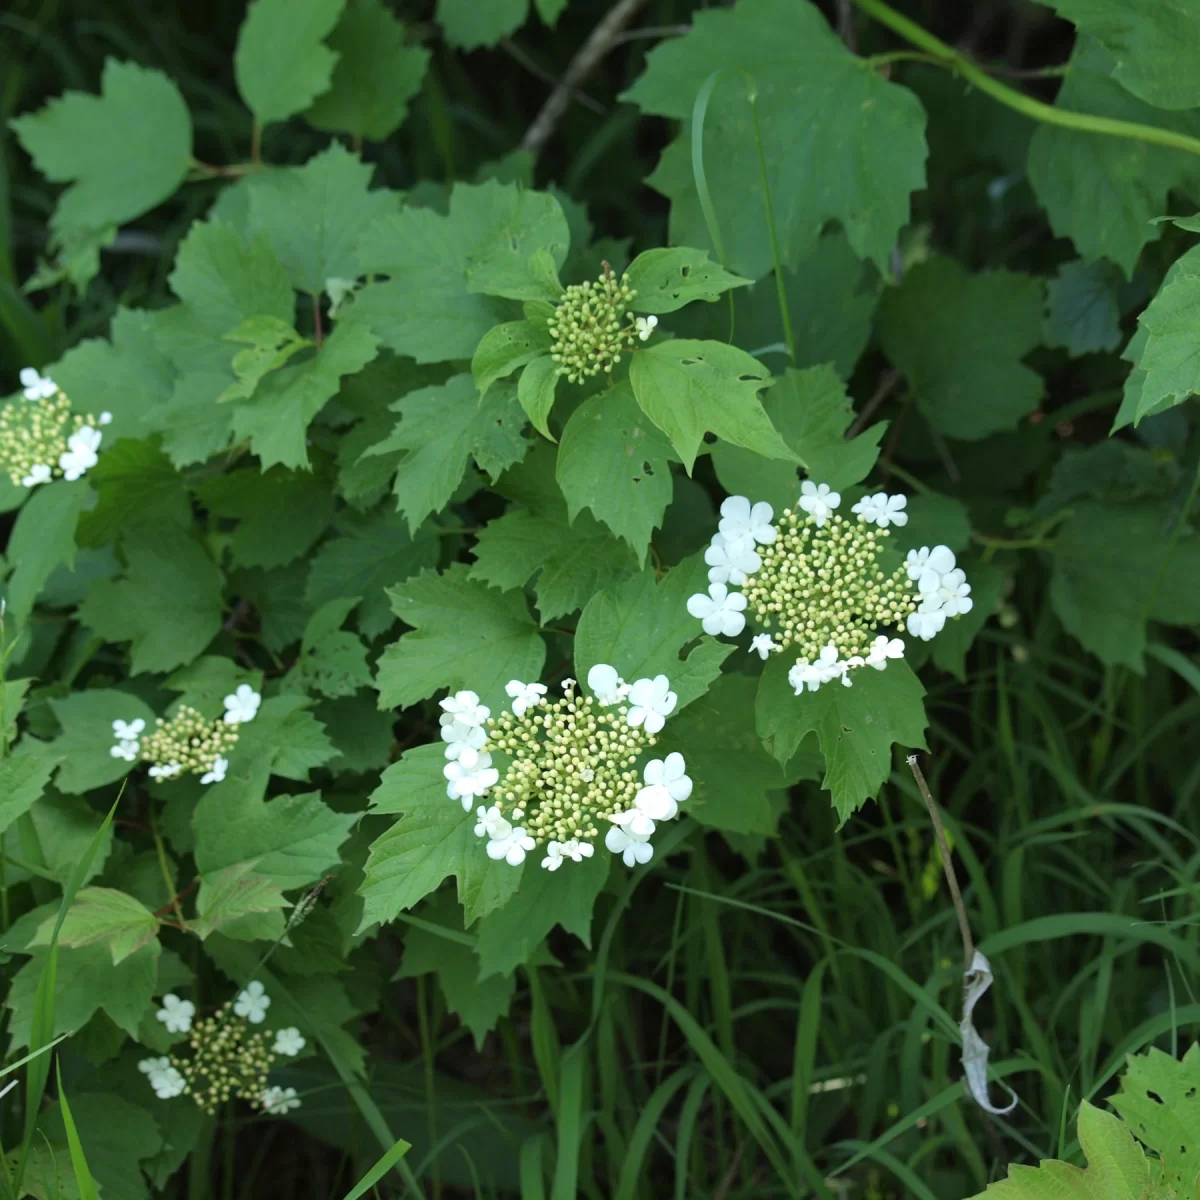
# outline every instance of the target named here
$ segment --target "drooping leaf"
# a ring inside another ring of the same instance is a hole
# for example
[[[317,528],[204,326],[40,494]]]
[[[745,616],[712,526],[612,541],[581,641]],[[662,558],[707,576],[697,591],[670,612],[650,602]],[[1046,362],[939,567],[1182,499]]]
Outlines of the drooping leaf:
[[[492,328],[481,340],[472,359],[472,374],[481,396],[485,396],[491,385],[499,379],[509,376],[520,367],[543,357],[548,357],[551,341],[546,329],[529,321],[503,323]]]
[[[637,293],[632,307],[639,312],[658,314],[672,313],[697,300],[712,302],[731,288],[748,286],[752,281],[732,274],[710,260],[707,252],[686,247],[648,249],[637,256],[628,268],[629,285]]]
[[[253,932],[257,935],[263,916],[272,919],[277,926],[277,934],[283,932],[282,910],[288,906],[277,883],[256,871],[257,862],[251,860],[231,864],[201,877],[196,900],[196,915],[188,924],[189,929],[203,939],[219,930],[231,937],[230,928],[250,917],[258,919]]]
[[[101,944],[110,950],[114,966],[156,939],[159,926],[159,920],[134,897],[117,889],[104,887],[87,887],[78,892],[62,924],[58,937],[59,945],[75,948]],[[49,917],[42,925],[30,945],[48,945],[57,918]]]
[[[1120,317],[1116,287],[1119,281],[1114,270],[1105,262],[1087,263],[1077,260],[1064,265],[1047,286],[1047,311],[1044,326],[1044,337],[1048,345],[1065,347],[1074,358],[1089,353],[1115,350],[1121,342]]]
[[[15,566],[5,585],[8,619],[19,626],[31,612],[38,595],[51,574],[61,564],[72,565],[76,550],[75,533],[80,514],[91,490],[85,480],[68,483],[59,481],[54,486],[36,489],[23,506],[9,536],[6,553]]]

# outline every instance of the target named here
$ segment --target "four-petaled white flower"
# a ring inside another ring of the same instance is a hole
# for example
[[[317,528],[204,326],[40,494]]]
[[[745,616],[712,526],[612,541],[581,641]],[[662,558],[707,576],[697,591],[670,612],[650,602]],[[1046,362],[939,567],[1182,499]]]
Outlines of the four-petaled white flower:
[[[246,723],[254,719],[261,704],[262,696],[249,685],[243,683],[237,687],[233,693],[224,697],[224,723],[229,725]]]
[[[686,603],[689,614],[701,620],[704,631],[711,635],[737,636],[743,631],[746,622],[744,614],[747,603],[745,595],[740,592],[730,592],[725,583],[710,583],[707,596],[702,593],[693,594]]]
[[[150,1075],[150,1082],[158,1098],[163,1099],[170,1099],[182,1094],[186,1086],[186,1082],[183,1076],[175,1067],[168,1065],[165,1069],[155,1074]]]
[[[875,638],[865,659],[865,663],[878,670],[885,669],[888,659],[902,659],[904,652],[904,642],[899,638],[889,638],[885,635],[880,635]]]
[[[622,855],[624,863],[628,867],[649,862],[653,856],[653,848],[648,841],[648,834],[644,837],[633,834],[615,823],[606,833],[605,842],[606,848],[613,853]]]
[[[755,543],[749,535],[730,537],[717,532],[705,552],[705,560],[710,568],[707,576],[712,583],[730,583],[739,586],[762,567],[762,559],[754,548]]]
[[[476,810],[477,822],[474,828],[474,832],[477,837],[492,837],[499,836],[497,831],[510,824],[505,819],[497,805],[487,806],[479,805]]]
[[[165,1056],[139,1060],[137,1066],[138,1070],[149,1077],[159,1074],[171,1066],[170,1059]]]
[[[955,556],[949,548],[939,544],[931,549],[923,546],[917,551],[910,550],[906,558],[906,569],[909,579],[918,582],[918,590],[923,593],[936,590],[941,577],[954,569],[956,564]]]
[[[288,1087],[270,1086],[264,1090],[260,1098],[263,1109],[270,1115],[283,1115],[292,1110],[300,1107],[301,1103],[294,1087]]]
[[[90,426],[84,425],[67,439],[68,449],[60,456],[58,465],[67,481],[75,481],[98,462],[97,452],[102,438],[100,431]]]
[[[483,726],[490,716],[490,708],[481,704],[478,694],[469,690],[462,690],[443,699],[439,703],[444,712],[450,715],[463,724],[470,726]]]
[[[112,757],[122,759],[128,762],[136,761],[139,750],[139,744],[138,740],[123,739],[111,748],[110,753]]]
[[[169,779],[178,775],[182,769],[181,765],[177,762],[172,762],[166,764],[151,766],[148,773],[153,779]]]
[[[768,544],[773,543],[778,533],[773,525],[773,508],[768,502],[759,502],[752,505],[748,498],[743,496],[730,496],[722,504],[718,531],[726,538],[746,538],[755,543]]]
[[[57,394],[58,386],[51,378],[41,375],[35,368],[25,367],[20,370],[19,379],[26,399],[32,401],[51,398]]]
[[[890,495],[880,492],[861,498],[850,510],[857,514],[862,521],[875,524],[884,529],[890,524],[900,527],[906,524],[909,518],[906,511],[907,498],[904,494]]]
[[[210,770],[201,776],[200,783],[204,784],[221,783],[225,778],[229,763],[227,758],[218,755],[213,762]]]
[[[51,466],[44,464],[33,464],[28,473],[21,480],[22,486],[30,489],[51,481],[52,475]]]
[[[495,818],[489,818],[486,829],[489,839],[486,849],[487,856],[496,861],[503,860],[513,866],[521,865],[527,853],[535,848],[535,841],[522,826],[514,826],[500,815]]]
[[[452,715],[444,712],[440,718],[442,739],[447,743],[445,755],[448,759],[456,759],[466,750],[480,750],[487,740],[487,731],[483,726],[466,724]]]
[[[506,694],[512,698],[512,711],[518,717],[523,717],[527,710],[540,704],[547,691],[547,687],[539,682],[525,684],[518,680],[511,680],[506,685]]]
[[[658,324],[658,317],[654,315],[644,317],[637,317],[634,322],[637,335],[639,339],[643,342],[647,341]]]
[[[588,671],[587,684],[600,706],[607,706],[617,702],[626,690],[624,683],[613,666],[606,664],[596,664]]]
[[[769,633],[760,633],[753,638],[750,647],[750,651],[758,653],[761,659],[766,660],[770,653],[778,647]]]
[[[272,1048],[273,1053],[289,1057],[293,1057],[299,1053],[306,1044],[306,1040],[296,1027],[286,1027],[277,1031]]]
[[[182,999],[173,993],[166,993],[162,999],[162,1006],[156,1013],[157,1020],[164,1024],[169,1033],[185,1033],[190,1030],[195,1010],[194,1003]]]
[[[113,720],[112,727],[114,736],[119,740],[136,740],[145,728],[145,721],[139,717],[130,722],[126,722],[122,720]]]
[[[581,841],[576,838],[561,842],[552,840],[545,846],[546,856],[541,863],[542,867],[551,871],[557,870],[567,858],[580,863],[586,858],[592,857],[594,853],[594,846],[589,842]]]
[[[464,811],[470,811],[472,798],[481,797],[499,781],[499,771],[491,765],[491,754],[465,749],[456,761],[449,761],[443,769],[444,776],[447,780],[447,796],[462,801]]]
[[[270,997],[266,995],[264,985],[259,981],[253,980],[235,998],[234,1013],[254,1024],[262,1023],[265,1019],[267,1009],[271,1003]]]
[[[799,507],[809,514],[818,527],[823,526],[841,502],[840,494],[831,490],[828,484],[822,483],[818,486],[811,481],[805,481],[801,487],[801,496],[798,501]]]
[[[648,734],[657,734],[665,726],[665,718],[675,710],[678,697],[670,688],[668,676],[661,674],[653,678],[643,678],[634,682],[630,689],[627,722],[632,727],[643,726]]]
[[[936,599],[947,617],[962,615],[973,609],[973,600],[970,596],[971,586],[965,582],[965,572],[960,568],[956,568],[941,576],[935,591],[925,593],[926,599]]]
[[[947,613],[938,606],[936,601],[924,600],[916,611],[908,615],[906,626],[911,635],[927,641],[931,639],[944,628]]]
[[[113,414],[108,411],[103,411],[99,414],[98,423],[102,426],[106,426],[112,423],[113,419]]]
[[[654,821],[671,820],[677,815],[679,803],[688,799],[692,792],[693,782],[685,773],[686,767],[684,757],[679,752],[672,752],[664,759],[652,759],[646,765],[643,772],[644,786],[638,791],[634,801],[636,809],[644,816]]]

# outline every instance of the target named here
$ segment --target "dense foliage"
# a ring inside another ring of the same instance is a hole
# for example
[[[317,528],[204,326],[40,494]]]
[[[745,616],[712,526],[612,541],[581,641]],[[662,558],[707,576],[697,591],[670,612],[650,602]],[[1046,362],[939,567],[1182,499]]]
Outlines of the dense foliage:
[[[1200,711],[1200,435],[1193,398],[1200,385],[1200,7],[1182,0],[1047,0],[1047,5],[788,0],[258,0],[200,5],[62,2],[0,16],[0,387],[0,994],[10,1086],[0,1120],[0,1197],[415,1196],[578,1197],[1192,1197],[1200,1184],[1196,897],[1200,836],[1194,727]]]

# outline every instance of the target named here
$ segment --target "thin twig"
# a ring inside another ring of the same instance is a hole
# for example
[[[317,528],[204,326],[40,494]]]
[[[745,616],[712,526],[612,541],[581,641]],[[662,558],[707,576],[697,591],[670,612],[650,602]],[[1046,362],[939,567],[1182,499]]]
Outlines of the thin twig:
[[[914,754],[907,757],[907,761],[926,806],[935,830],[941,861],[956,913],[963,945],[965,971],[971,969],[975,951],[973,939],[939,810],[918,763],[918,757]]]
[[[558,85],[559,79],[551,72],[542,67],[525,51],[511,39],[505,38],[499,45],[521,66],[537,78],[553,87]],[[578,89],[572,98],[598,115],[604,115],[606,111],[603,105],[582,91]]]
[[[692,32],[692,26],[688,24],[679,24],[660,26],[647,26],[634,30],[622,33],[612,39],[610,49],[626,43],[649,38],[664,38],[682,36]]]
[[[874,392],[845,434],[846,440],[851,440],[859,434],[866,426],[870,419],[891,393],[902,378],[902,373],[894,368],[885,373]]]
[[[552,134],[567,108],[573,93],[612,47],[616,38],[648,0],[620,0],[595,28],[572,60],[563,76],[527,130],[520,147],[537,155]]]
[[[838,35],[852,53],[857,53],[857,34],[854,10],[852,0],[837,0],[837,27]]]

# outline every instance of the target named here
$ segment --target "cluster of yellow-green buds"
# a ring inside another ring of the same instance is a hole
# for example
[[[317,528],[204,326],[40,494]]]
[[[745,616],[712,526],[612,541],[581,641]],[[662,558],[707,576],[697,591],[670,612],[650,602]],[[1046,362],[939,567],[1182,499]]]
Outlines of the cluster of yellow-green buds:
[[[142,1060],[138,1065],[161,1100],[188,1094],[205,1114],[214,1115],[229,1101],[238,1098],[271,1115],[282,1115],[301,1105],[294,1088],[269,1085],[269,1070],[278,1057],[295,1057],[305,1046],[306,1040],[294,1026],[272,1031],[254,1028],[264,1023],[271,1001],[260,981],[253,981],[232,1001],[226,1002],[213,1016],[194,1022],[195,1005],[171,993],[163,997],[163,1007],[155,1014],[170,1034],[187,1034],[188,1054],[179,1053]]]
[[[574,384],[603,371],[609,373],[619,361],[623,351],[631,348],[637,340],[646,341],[657,324],[657,317],[636,317],[630,308],[637,292],[629,287],[627,275],[616,276],[606,261],[598,281],[568,286],[547,323],[552,337],[551,358],[557,365],[557,372]]]
[[[185,774],[199,774],[201,784],[219,783],[224,780],[229,764],[228,755],[238,741],[240,726],[254,719],[261,703],[261,695],[247,684],[242,684],[224,698],[225,714],[215,720],[205,717],[190,705],[182,705],[168,721],[158,717],[153,732],[146,733],[146,722],[141,718],[128,721],[117,719],[112,722],[113,733],[116,740],[110,751],[112,756],[131,763],[142,761],[150,764],[148,775],[159,781],[175,779]]]
[[[112,414],[103,411],[99,417],[74,413],[67,396],[51,378],[40,375],[33,367],[21,369],[22,396],[0,408],[0,472],[6,473],[14,485],[31,489],[59,478],[74,482],[98,462],[98,451],[102,438],[101,427],[111,422]]]
[[[512,707],[495,718],[474,691],[461,691],[441,701],[447,795],[468,811],[477,800],[475,834],[485,840],[488,857],[519,867],[529,852],[543,847],[542,868],[555,871],[568,859],[578,862],[591,857],[602,831],[606,847],[629,865],[648,862],[654,854],[649,840],[659,822],[674,818],[693,788],[679,753],[644,761],[679,699],[664,674],[626,684],[610,664],[596,664],[588,673],[589,694],[579,691],[575,679],[563,680],[561,699],[548,699],[546,685],[512,680],[505,686]]]
[[[879,631],[890,628],[930,641],[948,620],[972,609],[971,589],[948,546],[910,550],[905,561],[889,573],[879,563],[894,527],[903,527],[908,520],[906,496],[880,493],[865,496],[851,508],[856,520],[837,514],[842,498],[826,484],[806,481],[795,509],[785,509],[777,523],[771,505],[734,495],[722,503],[720,524],[705,556],[710,567],[708,592],[691,596],[686,607],[710,635],[739,636],[749,613],[760,630],[750,647],[763,658],[790,650],[799,652],[788,678],[797,694],[836,680],[850,687],[854,670],[867,666],[880,670],[904,654],[904,640]]]

